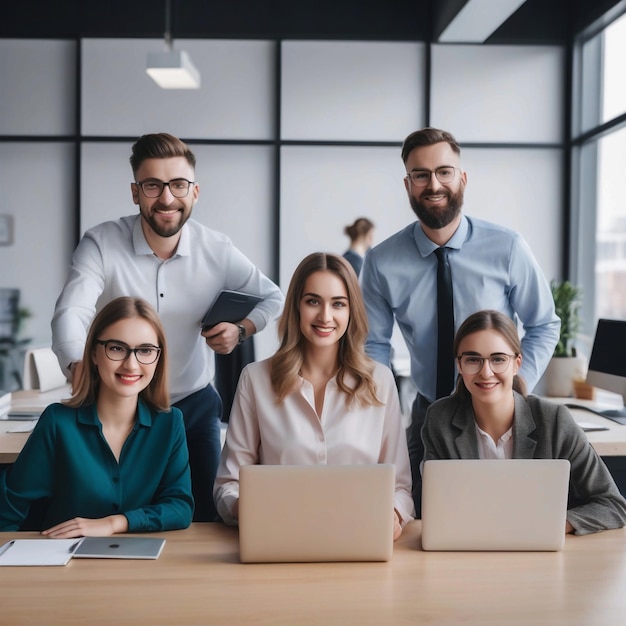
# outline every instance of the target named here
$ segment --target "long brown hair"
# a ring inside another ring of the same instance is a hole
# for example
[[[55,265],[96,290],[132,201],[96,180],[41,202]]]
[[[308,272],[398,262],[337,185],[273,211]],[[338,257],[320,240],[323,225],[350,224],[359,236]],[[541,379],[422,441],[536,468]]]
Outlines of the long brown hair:
[[[150,304],[143,299],[131,297],[119,297],[110,302],[95,316],[88,333],[83,354],[82,369],[73,391],[73,396],[64,403],[71,407],[79,407],[96,402],[100,386],[100,379],[97,368],[93,361],[92,356],[97,345],[96,341],[103,331],[113,324],[121,320],[135,318],[140,318],[147,321],[155,331],[161,352],[156,366],[154,375],[148,386],[139,393],[139,397],[149,406],[156,411],[169,411],[170,403],[167,364],[167,349],[164,330],[158,315]]]
[[[346,331],[339,341],[337,383],[340,390],[346,394],[348,404],[357,401],[362,405],[381,405],[376,395],[376,387],[373,377],[374,362],[364,353],[364,344],[368,331],[367,317],[358,281],[354,272],[348,262],[340,256],[319,252],[311,254],[302,260],[293,274],[286,296],[284,310],[279,322],[278,329],[281,342],[279,349],[271,359],[271,381],[279,403],[296,388],[298,381],[298,374],[303,364],[305,341],[300,328],[300,304],[306,280],[315,272],[328,271],[337,275],[345,285],[350,309],[350,317]],[[354,386],[347,386],[346,375],[351,375],[356,381]]]
[[[453,352],[455,359],[458,355],[459,347],[464,338],[479,331],[488,330],[493,330],[500,334],[510,347],[515,355],[519,355],[523,352],[516,325],[509,317],[498,311],[492,310],[481,310],[469,316],[461,325],[457,331],[454,339]],[[522,377],[516,374],[513,379],[513,389],[524,396],[528,395],[526,384]],[[460,374],[457,380],[457,384],[454,394],[468,399],[470,395]]]

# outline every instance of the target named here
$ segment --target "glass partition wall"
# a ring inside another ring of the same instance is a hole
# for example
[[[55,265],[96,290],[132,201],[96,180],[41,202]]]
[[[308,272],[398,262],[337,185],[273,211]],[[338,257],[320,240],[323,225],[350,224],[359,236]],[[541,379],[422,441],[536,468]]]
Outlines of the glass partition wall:
[[[51,315],[78,237],[93,224],[136,212],[130,193],[131,172],[128,159],[132,142],[142,133],[167,131],[186,139],[197,154],[200,197],[193,214],[197,220],[224,233],[285,290],[295,265],[305,254],[318,249],[342,254],[349,242],[342,229],[361,215],[375,222],[378,242],[415,219],[405,195],[400,147],[405,135],[427,124],[450,130],[463,145],[462,163],[468,174],[465,212],[518,229],[528,241],[548,279],[561,277],[567,268],[563,258],[566,209],[563,190],[568,156],[563,112],[566,105],[566,51],[560,46],[498,46],[426,44],[419,42],[266,40],[184,40],[184,47],[203,76],[200,90],[162,91],[145,73],[147,54],[161,48],[163,41],[144,39],[83,39],[76,41],[43,41],[0,39],[0,185],[4,191],[0,214],[13,217],[14,235],[10,244],[0,246],[0,287],[21,287],[23,304],[34,312],[26,330],[36,343],[49,345]],[[272,331],[259,335],[257,358],[274,350]]]

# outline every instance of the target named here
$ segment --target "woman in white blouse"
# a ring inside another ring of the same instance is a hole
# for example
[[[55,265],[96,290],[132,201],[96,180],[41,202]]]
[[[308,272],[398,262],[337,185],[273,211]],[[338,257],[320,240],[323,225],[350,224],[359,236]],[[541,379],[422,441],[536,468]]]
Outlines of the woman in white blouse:
[[[368,330],[365,310],[357,278],[349,264],[339,256],[315,252],[304,259],[294,273],[286,297],[285,308],[279,323],[280,346],[276,354],[269,359],[248,365],[241,374],[230,417],[229,426],[214,489],[214,495],[218,512],[226,524],[236,524],[238,516],[239,467],[250,464],[364,464],[393,463],[396,469],[396,483],[394,503],[394,539],[399,538],[403,526],[413,518],[414,510],[411,495],[411,478],[406,441],[395,382],[389,369],[366,356],[363,347]]]

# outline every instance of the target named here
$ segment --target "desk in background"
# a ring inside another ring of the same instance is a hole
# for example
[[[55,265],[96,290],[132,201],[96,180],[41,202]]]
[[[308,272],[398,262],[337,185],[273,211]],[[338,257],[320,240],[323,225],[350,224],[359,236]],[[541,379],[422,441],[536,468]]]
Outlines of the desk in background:
[[[626,426],[588,411],[569,408],[577,423],[587,423],[608,428],[608,430],[585,433],[598,454],[602,457],[623,496],[626,497]],[[623,404],[623,396],[595,388],[595,400],[586,400],[575,398],[548,398],[548,400],[563,403],[585,406],[598,410],[621,408]]]
[[[504,553],[429,553],[420,551],[421,522],[413,521],[406,528],[389,563],[283,564],[239,564],[237,530],[218,524],[194,524],[188,530],[157,534],[168,540],[158,561],[74,560],[65,567],[0,568],[0,623],[15,626],[38,623],[127,624],[288,625],[406,625],[429,624],[529,625],[533,624],[601,626],[623,624],[626,608],[626,530],[622,529],[581,537],[567,536],[564,552]],[[0,543],[17,536],[36,537],[34,533],[0,533]]]
[[[587,423],[608,428],[608,430],[585,433],[600,456],[626,456],[626,426],[618,423],[585,410],[570,408],[573,416],[577,423]],[[621,408],[624,404],[620,395],[596,389],[594,401],[575,398],[561,398],[547,397],[547,400],[563,404],[573,404],[598,410]]]
[[[13,391],[11,400],[11,410],[41,412],[50,404],[70,396],[70,386],[66,385],[46,392],[41,392],[37,390]],[[31,432],[7,432],[16,428],[34,426],[35,420],[9,420],[1,419],[0,424],[0,464],[8,464],[14,462]]]
[[[577,422],[588,422],[607,427],[609,430],[586,433],[590,441],[600,456],[605,457],[623,457],[626,464],[626,427],[586,411],[571,410]],[[51,403],[59,401],[70,396],[70,387],[69,385],[43,393],[35,390],[13,392],[12,407],[26,409],[32,408],[42,410]],[[12,463],[17,457],[28,437],[29,433],[8,433],[7,431],[17,426],[24,425],[24,422],[0,420],[0,463]],[[588,401],[571,398],[548,398],[549,400],[562,403],[567,402],[588,405],[597,408],[615,408],[618,395],[599,392],[597,401]]]

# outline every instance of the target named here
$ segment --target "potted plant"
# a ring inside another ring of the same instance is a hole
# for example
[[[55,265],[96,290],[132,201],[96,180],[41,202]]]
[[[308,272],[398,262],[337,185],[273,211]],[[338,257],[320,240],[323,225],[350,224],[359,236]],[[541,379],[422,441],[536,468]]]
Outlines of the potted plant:
[[[555,311],[561,322],[559,340],[554,351],[554,357],[558,358],[569,357],[576,357],[576,347],[573,343],[580,328],[581,323],[580,316],[582,289],[567,281],[559,282],[552,279],[550,286],[555,306]]]
[[[568,397],[574,394],[574,381],[584,379],[585,363],[582,357],[577,356],[575,342],[581,324],[580,311],[581,305],[582,289],[568,281],[560,281],[552,280],[550,286],[555,306],[555,311],[561,322],[559,337],[553,356],[545,372],[545,389],[547,396]]]

